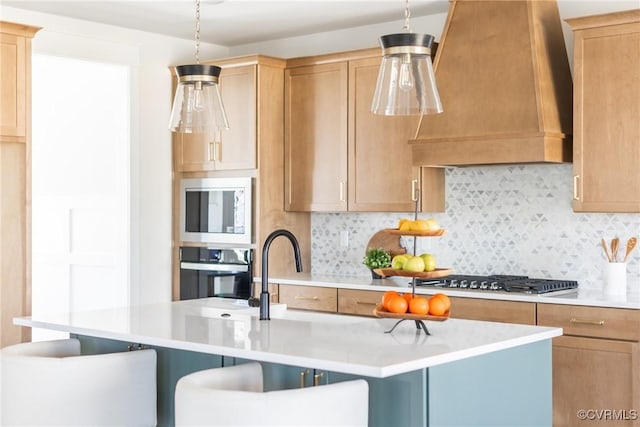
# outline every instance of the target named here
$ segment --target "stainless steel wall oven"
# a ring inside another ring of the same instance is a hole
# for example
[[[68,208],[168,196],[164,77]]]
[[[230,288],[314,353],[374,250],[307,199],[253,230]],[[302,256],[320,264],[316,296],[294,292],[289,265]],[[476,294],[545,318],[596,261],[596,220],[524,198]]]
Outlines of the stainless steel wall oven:
[[[253,285],[252,275],[253,257],[251,249],[212,248],[194,247],[180,247],[180,300],[211,297],[217,297],[247,299],[252,295]]]

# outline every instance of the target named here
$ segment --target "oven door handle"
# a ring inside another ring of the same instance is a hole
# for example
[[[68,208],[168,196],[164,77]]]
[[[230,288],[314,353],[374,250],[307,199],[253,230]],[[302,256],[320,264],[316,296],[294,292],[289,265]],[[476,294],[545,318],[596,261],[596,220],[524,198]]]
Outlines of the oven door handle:
[[[240,264],[212,264],[202,263],[180,262],[180,268],[184,270],[214,271],[229,272],[249,272],[249,266]]]

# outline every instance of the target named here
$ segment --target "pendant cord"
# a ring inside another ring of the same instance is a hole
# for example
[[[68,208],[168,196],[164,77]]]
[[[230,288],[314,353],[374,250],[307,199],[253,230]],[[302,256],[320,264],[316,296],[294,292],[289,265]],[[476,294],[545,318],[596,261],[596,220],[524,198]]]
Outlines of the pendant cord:
[[[200,0],[196,0],[196,15],[195,38],[195,54],[196,64],[199,64],[200,42]]]
[[[411,32],[410,25],[410,17],[411,15],[409,7],[409,0],[405,0],[405,9],[404,13],[405,17],[405,21],[403,29],[403,31],[409,33]]]

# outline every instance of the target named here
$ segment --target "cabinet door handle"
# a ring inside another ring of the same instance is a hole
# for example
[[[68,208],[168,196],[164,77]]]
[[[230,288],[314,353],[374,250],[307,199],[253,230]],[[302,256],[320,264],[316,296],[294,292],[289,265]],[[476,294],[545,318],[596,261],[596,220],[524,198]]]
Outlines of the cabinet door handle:
[[[418,181],[419,180],[415,179],[411,181],[411,199],[414,203],[415,202],[418,200],[418,193],[419,189],[418,185]]]
[[[222,156],[221,145],[222,145],[221,141],[217,141],[215,142],[214,159],[216,161],[222,161]]]
[[[598,326],[602,326],[606,323],[605,322],[604,320],[595,320],[583,319],[571,318],[569,323],[576,324],[593,325]]]
[[[310,296],[312,297],[306,296],[301,296],[297,295],[293,298],[296,300],[301,300],[318,301],[320,298],[317,296]]]
[[[215,141],[210,141],[208,145],[208,160],[209,162],[214,161],[216,156],[215,153]]]
[[[309,370],[304,370],[300,372],[300,388],[304,388],[306,384],[306,375],[309,374]]]
[[[320,385],[320,379],[323,375],[323,373],[319,373],[314,375],[314,386],[316,386]]]
[[[356,304],[363,305],[368,305],[375,306],[378,304],[374,302],[362,301],[357,300],[356,303]]]
[[[578,187],[579,175],[574,175],[573,180],[573,199],[576,200],[580,200],[578,189]]]
[[[344,181],[340,181],[339,186],[339,199],[342,203],[343,202],[345,201],[345,185]]]

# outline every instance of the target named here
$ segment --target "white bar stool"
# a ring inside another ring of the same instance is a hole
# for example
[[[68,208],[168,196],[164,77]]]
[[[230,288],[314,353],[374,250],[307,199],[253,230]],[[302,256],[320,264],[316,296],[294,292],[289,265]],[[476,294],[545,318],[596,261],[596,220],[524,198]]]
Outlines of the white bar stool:
[[[345,426],[368,426],[368,383],[364,380],[355,380],[304,388],[263,392],[263,376],[262,367],[257,361],[235,366],[200,371],[181,377],[176,386],[175,397],[175,426]]]
[[[80,342],[76,339],[60,340],[26,343],[5,347],[0,352],[0,400],[1,424],[9,426],[19,425],[50,426],[55,425],[78,426],[155,426],[157,422],[156,403],[157,399],[156,380],[156,351],[151,349],[117,353],[80,356]]]

